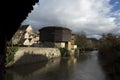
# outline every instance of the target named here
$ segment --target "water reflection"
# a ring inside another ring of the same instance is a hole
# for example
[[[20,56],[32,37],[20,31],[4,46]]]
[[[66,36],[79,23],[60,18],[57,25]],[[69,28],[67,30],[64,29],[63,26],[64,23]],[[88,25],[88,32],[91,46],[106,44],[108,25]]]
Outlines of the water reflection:
[[[5,80],[105,80],[105,76],[99,64],[98,63],[96,51],[92,51],[94,52],[86,53],[86,55],[81,55],[80,57],[74,58],[76,57],[64,58],[60,58],[54,59],[50,61],[46,62],[41,62],[33,64],[26,65],[18,67],[11,68],[6,70]]]

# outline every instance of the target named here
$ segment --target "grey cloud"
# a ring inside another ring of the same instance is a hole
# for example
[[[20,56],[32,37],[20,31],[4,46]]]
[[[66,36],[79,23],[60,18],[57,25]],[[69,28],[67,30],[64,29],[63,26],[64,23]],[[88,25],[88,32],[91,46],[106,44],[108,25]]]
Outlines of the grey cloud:
[[[109,5],[109,0],[103,1],[105,0],[92,0],[94,1],[86,0],[75,0],[77,1],[71,0],[40,0],[39,3],[34,6],[34,10],[30,13],[29,12],[28,18],[23,21],[22,25],[25,24],[31,24],[36,30],[46,26],[62,26],[70,28],[73,32],[77,32],[84,31],[86,32],[87,36],[96,37],[100,37],[101,34],[105,33],[112,32],[116,31],[116,27],[119,26],[120,28],[120,19],[118,17],[120,13],[119,11],[111,13],[111,15],[110,15],[110,11],[111,7],[114,7],[111,5]],[[112,15],[116,15],[116,17],[111,16],[113,17],[110,16]],[[96,4],[93,3],[97,2],[96,3]],[[118,30],[117,32],[119,32]]]

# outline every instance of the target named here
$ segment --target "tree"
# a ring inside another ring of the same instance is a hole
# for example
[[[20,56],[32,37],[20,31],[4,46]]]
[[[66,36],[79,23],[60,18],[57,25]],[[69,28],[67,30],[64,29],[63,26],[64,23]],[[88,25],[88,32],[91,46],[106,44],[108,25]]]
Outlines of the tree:
[[[75,44],[79,45],[78,46],[78,48],[83,49],[85,49],[87,45],[87,38],[85,32],[81,32],[81,33],[76,34],[76,39]]]
[[[120,51],[120,38],[110,33],[109,33],[105,35],[101,38],[99,46],[99,51],[102,52],[109,51],[109,52],[113,51],[117,51],[115,50]]]

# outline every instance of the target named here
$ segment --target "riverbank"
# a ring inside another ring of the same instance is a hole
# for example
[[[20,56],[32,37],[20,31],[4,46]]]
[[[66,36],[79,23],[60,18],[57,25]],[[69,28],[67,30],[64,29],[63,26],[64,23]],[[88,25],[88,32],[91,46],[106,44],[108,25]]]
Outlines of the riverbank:
[[[17,53],[16,51],[13,58],[13,60],[6,64],[6,68],[9,67],[21,65],[26,64],[33,63],[41,61],[45,61],[50,59],[60,57],[61,55],[60,50],[57,48],[47,48],[33,47],[18,47]]]

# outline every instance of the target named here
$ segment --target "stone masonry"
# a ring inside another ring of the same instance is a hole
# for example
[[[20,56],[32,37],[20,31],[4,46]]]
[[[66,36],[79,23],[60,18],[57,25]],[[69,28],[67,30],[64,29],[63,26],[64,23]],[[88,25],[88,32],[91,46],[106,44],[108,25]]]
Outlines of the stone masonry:
[[[46,48],[32,47],[19,47],[18,51],[16,52],[14,56],[14,60],[7,64],[6,63],[6,67],[15,66],[25,64],[39,62],[44,60],[48,60],[53,58],[60,57],[61,56],[60,51],[58,48]]]

